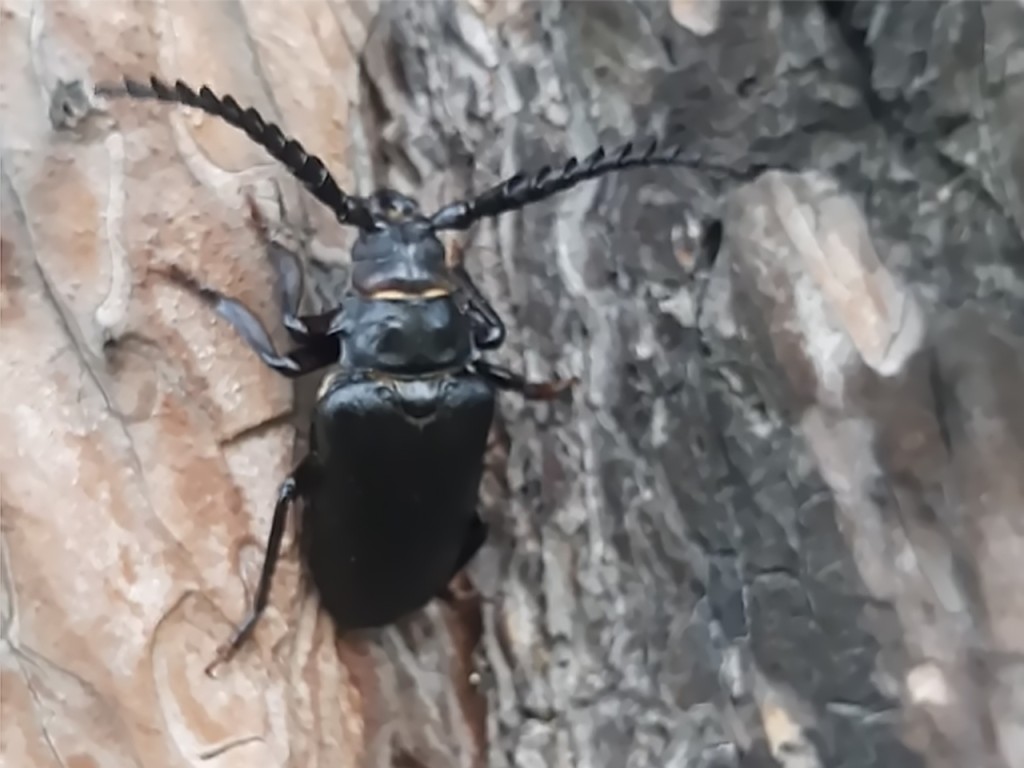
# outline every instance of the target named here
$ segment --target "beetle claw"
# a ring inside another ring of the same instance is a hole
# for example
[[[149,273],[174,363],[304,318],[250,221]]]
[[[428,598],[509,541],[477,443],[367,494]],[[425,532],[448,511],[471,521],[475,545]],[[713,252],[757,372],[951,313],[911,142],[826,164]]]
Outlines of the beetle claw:
[[[215,678],[214,671],[222,665],[230,660],[235,654],[239,644],[235,638],[228,642],[221,644],[217,649],[214,659],[205,667],[204,672],[208,677]]]
[[[215,678],[218,676],[214,673],[226,660],[218,650],[218,653],[214,659],[208,663],[204,670],[205,675],[210,678]]]

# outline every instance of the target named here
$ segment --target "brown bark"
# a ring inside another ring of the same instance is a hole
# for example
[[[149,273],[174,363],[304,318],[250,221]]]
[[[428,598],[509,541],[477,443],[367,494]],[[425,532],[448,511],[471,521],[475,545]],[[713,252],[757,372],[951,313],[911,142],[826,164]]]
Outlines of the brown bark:
[[[358,2],[32,3],[2,0],[3,591],[1,744],[6,765],[33,766],[311,766],[478,767],[902,766],[1007,768],[1024,765],[1024,360],[1024,93],[1021,3],[863,4],[757,3]],[[467,264],[509,324],[510,340],[497,359],[535,375],[578,375],[582,381],[571,404],[534,405],[504,397],[481,503],[493,535],[467,574],[484,599],[428,608],[399,626],[359,639],[335,638],[288,549],[255,640],[211,681],[202,670],[246,608],[260,567],[275,489],[295,460],[314,382],[294,387],[264,367],[229,328],[154,271],[173,264],[254,307],[273,329],[277,312],[265,248],[246,220],[244,193],[254,192],[272,219],[275,181],[284,190],[287,214],[276,234],[304,251],[320,304],[335,297],[351,237],[256,147],[221,121],[163,105],[114,103],[61,132],[51,124],[51,97],[60,82],[154,73],[212,87],[257,107],[325,160],[343,186],[362,194],[384,183],[416,194],[426,208],[603,142],[670,132],[706,164],[729,165],[752,178],[741,185],[708,170],[623,172],[474,231]],[[698,246],[709,221],[721,222],[722,244],[712,264]]]

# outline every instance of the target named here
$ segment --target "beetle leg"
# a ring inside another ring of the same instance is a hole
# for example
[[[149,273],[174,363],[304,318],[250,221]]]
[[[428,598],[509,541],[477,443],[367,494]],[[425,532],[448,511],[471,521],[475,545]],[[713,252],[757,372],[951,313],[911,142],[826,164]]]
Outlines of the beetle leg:
[[[264,363],[276,371],[291,378],[298,377],[329,365],[338,360],[338,345],[336,341],[332,343],[317,343],[317,338],[282,355],[277,352],[265,328],[258,318],[243,303],[204,286],[176,266],[172,266],[164,275],[197,296],[231,324]]]
[[[304,275],[297,253],[272,240],[267,243],[268,252],[276,277],[283,324],[293,337],[301,341],[313,333],[303,318],[298,315],[304,292]]]
[[[303,491],[303,470],[308,465],[304,463],[280,484],[273,515],[271,529],[267,542],[265,557],[254,600],[250,609],[244,620],[236,626],[230,639],[218,648],[216,656],[205,669],[206,674],[212,677],[213,670],[221,664],[230,660],[244,643],[250,638],[258,621],[266,607],[275,569],[280,553],[287,513],[294,502]]]
[[[456,262],[451,266],[451,270],[458,283],[468,295],[471,308],[475,314],[474,344],[480,350],[494,349],[498,347],[504,342],[506,335],[506,328],[500,317],[467,272],[461,262]]]
[[[523,376],[503,367],[492,364],[483,360],[476,360],[473,364],[474,368],[494,385],[500,389],[516,391],[531,400],[553,400],[579,382],[575,376],[567,379],[554,379],[536,382],[528,380]]]
[[[452,572],[450,580],[455,578],[469,563],[481,549],[487,538],[488,526],[478,515],[474,515],[455,566]],[[450,584],[446,584],[439,592],[437,597],[446,603],[453,604],[457,599],[451,589]]]
[[[307,330],[297,316],[304,293],[304,276],[300,261],[296,253],[275,240],[269,223],[263,214],[251,192],[245,196],[249,211],[250,222],[258,235],[268,249],[269,257],[277,279],[277,290],[285,327],[305,336]],[[286,215],[283,197],[280,187],[274,184],[279,216],[284,219]]]
[[[269,254],[277,280],[278,295],[282,316],[282,323],[293,340],[304,346],[330,345],[333,351],[330,357],[337,359],[340,352],[337,339],[326,339],[329,335],[328,330],[338,313],[338,308],[333,308],[321,313],[302,315],[298,314],[304,293],[304,274],[297,254],[276,241],[269,241],[267,245]]]
[[[305,276],[298,254],[275,239],[269,223],[251,194],[246,194],[246,201],[249,208],[249,218],[260,239],[265,243],[276,278],[279,303],[281,308],[283,324],[293,339],[300,343],[309,341],[311,337],[327,335],[327,330],[337,311],[333,310],[313,315],[298,315],[305,290]],[[280,186],[274,184],[280,219],[285,219],[286,211]]]

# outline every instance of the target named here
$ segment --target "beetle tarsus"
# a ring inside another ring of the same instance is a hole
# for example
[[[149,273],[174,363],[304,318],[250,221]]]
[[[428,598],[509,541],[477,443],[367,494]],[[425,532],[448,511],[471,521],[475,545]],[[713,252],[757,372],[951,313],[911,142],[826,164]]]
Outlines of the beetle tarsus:
[[[501,389],[519,392],[528,400],[554,400],[579,383],[578,377],[558,378],[541,381],[530,381],[524,376],[508,369],[479,359],[474,364],[478,372],[495,386]]]
[[[466,590],[456,590],[452,588],[451,583],[443,587],[437,594],[437,599],[452,608],[457,608],[459,604],[471,599],[478,597],[480,593],[472,585]]]
[[[301,493],[300,480],[305,465],[301,466],[280,484],[273,515],[271,529],[267,542],[265,558],[255,596],[249,612],[243,621],[235,627],[230,639],[218,648],[216,656],[205,669],[205,673],[212,678],[214,669],[230,660],[251,637],[260,618],[267,604],[276,566],[280,553],[285,523],[289,509]]]

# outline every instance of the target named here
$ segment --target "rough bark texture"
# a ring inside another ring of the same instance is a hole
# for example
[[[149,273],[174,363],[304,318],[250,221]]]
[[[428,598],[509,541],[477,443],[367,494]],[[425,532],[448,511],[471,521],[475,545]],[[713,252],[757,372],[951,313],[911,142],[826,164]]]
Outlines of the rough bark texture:
[[[769,766],[1008,768],[1024,765],[1024,199],[1024,11],[1020,3],[508,3],[200,2],[72,3],[3,1],[0,46],[3,51],[3,526],[2,749],[7,766],[300,766],[670,768]],[[497,359],[538,376],[556,373],[582,378],[572,404],[536,406],[504,398],[481,508],[494,533],[468,575],[484,598],[453,610],[436,604],[399,626],[360,639],[336,639],[288,553],[255,641],[211,681],[202,669],[244,611],[257,576],[277,483],[290,468],[309,395],[263,367],[227,326],[152,270],[174,264],[277,319],[266,250],[247,224],[242,192],[254,190],[274,217],[272,178],[286,191],[282,239],[302,243],[321,301],[330,299],[351,237],[235,129],[180,108],[115,102],[67,131],[53,130],[49,101],[59,81],[152,73],[213,86],[263,110],[327,162],[343,185],[362,194],[383,183],[417,193],[427,209],[511,173],[630,136],[672,132],[692,156],[739,170],[786,165],[741,185],[701,171],[632,171],[592,184],[475,230],[467,263],[509,323],[510,341]],[[721,248],[701,251],[701,228],[718,220]]]

